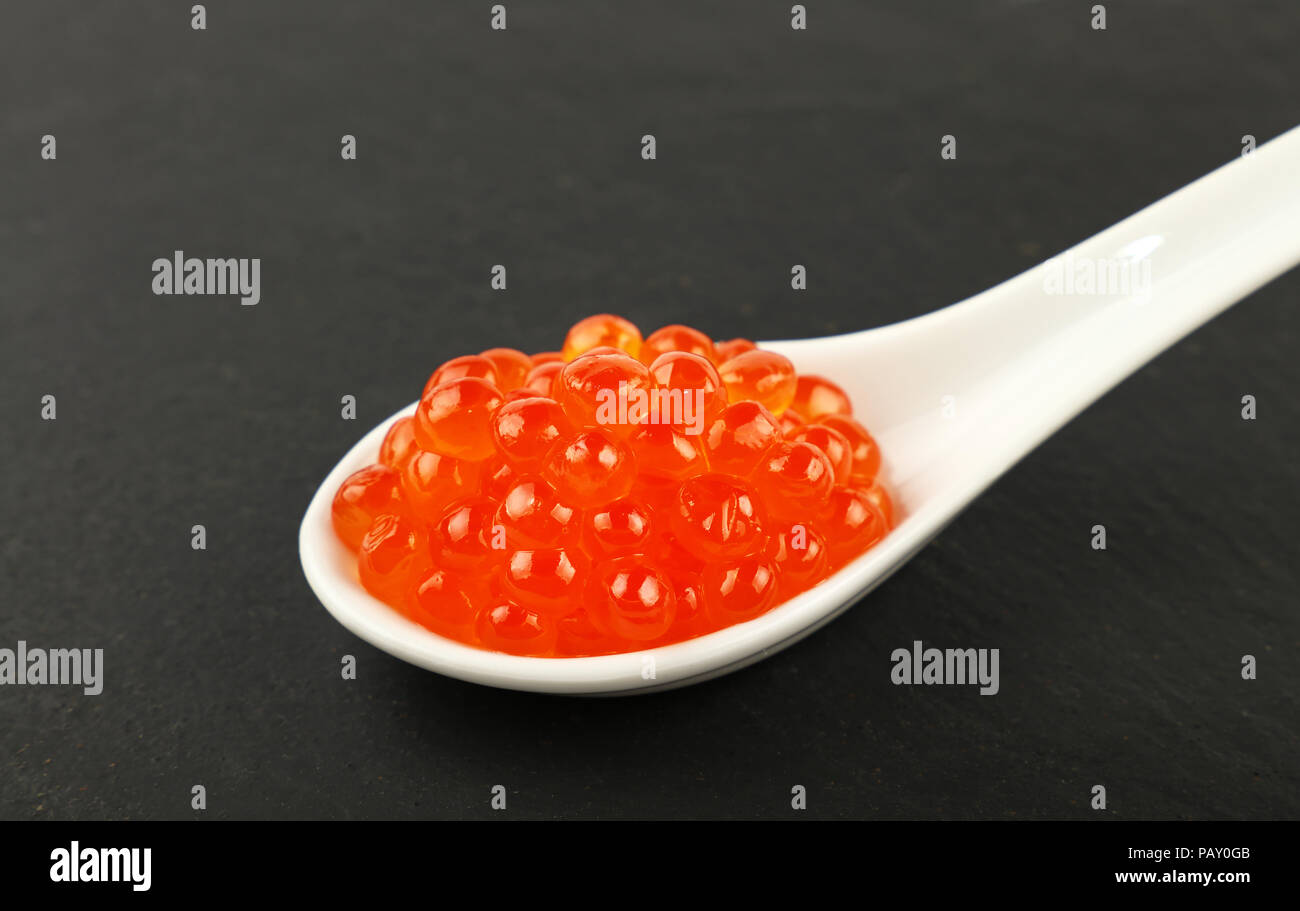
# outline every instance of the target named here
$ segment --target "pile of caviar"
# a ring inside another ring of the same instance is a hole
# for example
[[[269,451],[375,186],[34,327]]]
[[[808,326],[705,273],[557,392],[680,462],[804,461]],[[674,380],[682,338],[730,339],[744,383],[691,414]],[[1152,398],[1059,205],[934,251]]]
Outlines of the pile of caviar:
[[[824,378],[797,374],[790,360],[741,339],[718,342],[687,326],[669,325],[644,338],[635,325],[613,315],[597,315],[573,325],[560,351],[533,355],[503,347],[449,360],[430,375],[415,413],[391,424],[376,462],[345,480],[333,501],[332,518],[338,537],[357,553],[360,582],[375,596],[435,633],[476,647],[520,655],[566,657],[613,654],[684,641],[755,617],[818,583],[884,538],[894,521],[892,500],[877,478],[882,460],[875,440],[854,417],[845,391]]]

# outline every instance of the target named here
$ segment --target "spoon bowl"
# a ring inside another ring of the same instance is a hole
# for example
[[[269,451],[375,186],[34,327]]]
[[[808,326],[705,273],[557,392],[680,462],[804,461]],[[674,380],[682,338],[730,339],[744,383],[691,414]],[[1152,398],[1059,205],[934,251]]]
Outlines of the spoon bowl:
[[[358,580],[356,555],[339,540],[332,527],[331,504],[335,491],[350,474],[376,462],[380,445],[391,422],[414,411],[414,402],[370,431],[334,468],[313,497],[300,528],[300,554],[307,581],[330,613],[353,633],[382,650],[418,666],[467,681],[510,689],[565,694],[611,695],[667,689],[712,678],[746,666],[801,639],[835,617],[905,562],[924,540],[909,548],[904,542],[919,526],[905,522],[858,560],[818,586],[748,622],[673,645],[615,655],[574,658],[532,658],[482,650],[443,637],[406,618],[367,592]],[[835,600],[835,610],[826,610],[827,597]]]
[[[345,477],[374,462],[391,421],[413,412],[414,403],[370,431],[327,476],[307,509],[300,531],[300,554],[307,581],[330,613],[357,636],[407,662],[459,679],[508,689],[564,694],[610,695],[652,692],[707,680],[752,664],[813,633],[859,601],[928,543],[969,503],[1021,458],[1116,384],[1188,333],[1300,261],[1300,129],[1294,129],[1060,255],[962,303],[893,326],[826,338],[762,343],[792,360],[799,372],[825,376],[849,392],[856,416],[874,433],[884,457],[884,480],[895,496],[900,521],[880,543],[822,583],[754,619],[681,643],[616,655],[578,658],[531,658],[481,650],[436,635],[366,593],[358,580],[355,557],[333,533],[330,502]]]

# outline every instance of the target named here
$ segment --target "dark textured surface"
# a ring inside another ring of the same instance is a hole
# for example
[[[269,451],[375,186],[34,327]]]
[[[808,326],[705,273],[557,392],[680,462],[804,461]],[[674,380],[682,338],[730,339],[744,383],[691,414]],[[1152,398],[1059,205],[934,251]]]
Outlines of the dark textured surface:
[[[709,685],[634,700],[590,701],[512,694],[446,680],[390,658],[349,635],[316,603],[297,566],[296,527],[316,484],[362,431],[409,400],[434,363],[496,344],[553,349],[574,318],[612,308],[648,327],[685,320],[717,334],[776,339],[863,328],[932,310],[1006,278],[1235,157],[1245,132],[1264,140],[1294,125],[1300,10],[1293,2],[1111,3],[1108,31],[1090,30],[1086,3],[812,3],[808,33],[790,32],[787,3],[512,3],[507,33],[489,31],[486,3],[210,3],[208,31],[191,31],[187,4],[20,2],[0,11],[0,247],[2,251],[0,643],[106,648],[105,694],[89,699],[68,688],[0,687],[0,818],[487,817],[490,786],[508,786],[511,816],[787,816],[792,784],[809,788],[809,815],[888,817],[1300,817],[1297,728],[1297,298],[1300,274],[1278,280],[1159,358],[1033,453],[876,594],[824,631],[770,660]],[[889,685],[889,651],[912,642],[1001,648],[1002,693]],[[196,255],[262,258],[263,303],[150,294],[150,262],[179,248]],[[811,288],[798,298],[787,287],[789,262],[808,264]],[[510,291],[490,293],[487,268],[508,263]],[[359,161],[339,160],[340,134],[358,135]],[[1107,785],[1109,812],[1087,809],[1090,786]],[[657,133],[660,161],[641,162],[638,140]],[[359,397],[359,421],[339,420],[341,394]],[[1110,550],[1090,550],[1088,529],[1107,524]],[[958,135],[960,159],[939,160],[942,134]],[[58,161],[39,159],[40,135],[57,134]],[[43,394],[58,395],[58,421],[38,420]],[[339,657],[358,656],[359,680],[340,681]],[[192,784],[209,789],[206,815],[189,810]],[[208,526],[208,551],[190,550],[191,524]],[[1240,680],[1241,655],[1259,657],[1259,680]],[[1239,419],[1242,394],[1258,396],[1259,420]]]

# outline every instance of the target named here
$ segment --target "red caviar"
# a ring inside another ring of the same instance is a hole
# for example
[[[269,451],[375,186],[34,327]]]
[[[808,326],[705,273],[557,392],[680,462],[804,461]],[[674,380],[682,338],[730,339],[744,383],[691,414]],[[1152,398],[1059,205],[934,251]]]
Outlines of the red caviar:
[[[338,536],[358,557],[359,581],[372,594],[435,633],[471,646],[525,656],[560,657],[613,654],[679,642],[753,619],[824,580],[881,540],[896,523],[894,500],[881,480],[881,451],[868,430],[854,418],[848,394],[826,378],[798,374],[792,362],[743,338],[717,342],[695,328],[672,324],[645,336],[628,320],[606,314],[586,318],[570,329],[561,350],[529,354],[508,347],[450,359],[430,375],[414,415],[396,420],[385,434],[377,462],[347,478],[333,500],[332,519]]]
[[[794,366],[789,360],[778,354],[760,349],[754,349],[742,353],[721,364],[718,369],[730,401],[754,400],[759,402],[775,415],[779,415],[789,407],[796,392],[797,378]]]
[[[684,325],[675,324],[661,328],[644,339],[639,355],[643,363],[649,365],[660,355],[671,352],[684,352],[694,354],[712,361],[716,358],[714,345],[711,339],[700,331]]]
[[[509,392],[522,385],[534,365],[528,355],[515,349],[507,348],[494,348],[481,352],[480,356],[492,363],[497,379],[497,387],[504,392]]]

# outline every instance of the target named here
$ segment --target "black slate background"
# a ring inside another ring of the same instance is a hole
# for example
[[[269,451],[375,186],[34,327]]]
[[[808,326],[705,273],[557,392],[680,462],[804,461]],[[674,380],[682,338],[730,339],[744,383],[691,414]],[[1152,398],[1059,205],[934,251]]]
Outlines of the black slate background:
[[[1297,327],[1297,272],[1276,281],[1160,357],[1030,456],[877,593],[826,630],[757,667],[687,690],[627,700],[563,699],[496,691],[441,678],[389,658],[345,632],[315,601],[297,565],[296,526],[319,480],[363,431],[410,399],[437,362],[497,344],[552,349],[575,318],[614,309],[648,328],[684,320],[720,336],[793,337],[867,328],[933,310],[1013,275],[1238,155],[1243,133],[1266,140],[1295,124],[1300,9],[1294,2],[1110,2],[1107,31],[1089,29],[1090,2],[812,2],[807,33],[788,29],[789,3],[509,3],[509,31],[490,32],[485,2],[210,2],[206,33],[189,29],[189,4],[19,2],[0,10],[0,465],[0,645],[105,647],[106,690],[95,699],[61,687],[0,688],[0,818],[486,818],[491,785],[506,784],[511,817],[784,817],[792,784],[809,788],[808,817],[1297,817],[1297,778]],[[930,644],[1001,648],[1002,693],[889,685],[889,651],[918,637]],[[194,255],[261,257],[263,300],[152,296],[150,262],[178,248]],[[788,290],[792,262],[810,267],[809,291]],[[489,292],[488,268],[509,266],[509,291]],[[657,134],[660,160],[640,161],[639,136]],[[339,160],[341,134],[359,137],[359,161]],[[958,136],[959,160],[940,161],[939,136]],[[343,393],[359,397],[359,421],[339,420]],[[58,421],[38,419],[43,394],[58,395]],[[1108,526],[1110,550],[1090,550],[1092,524]],[[208,526],[208,551],[190,550],[191,524]],[[40,135],[57,135],[58,161],[40,160]],[[1259,657],[1259,680],[1240,680],[1241,655]],[[340,680],[341,655],[358,656],[359,680]],[[206,814],[189,809],[191,785],[209,789]],[[1242,394],[1258,396],[1259,420],[1240,420]],[[1108,788],[1107,812],[1088,809],[1090,787]]]

